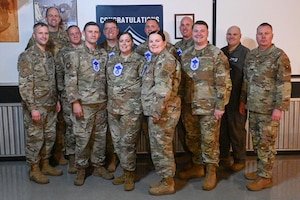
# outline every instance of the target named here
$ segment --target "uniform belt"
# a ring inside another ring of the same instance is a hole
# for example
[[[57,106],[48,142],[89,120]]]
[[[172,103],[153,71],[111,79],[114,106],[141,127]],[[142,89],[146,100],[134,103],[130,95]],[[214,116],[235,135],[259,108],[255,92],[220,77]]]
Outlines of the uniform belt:
[[[102,103],[98,103],[92,104],[82,104],[82,106],[84,106],[92,108],[96,108],[105,109],[106,107],[106,102]]]
[[[56,106],[40,106],[43,108],[47,110],[48,111],[56,111]]]

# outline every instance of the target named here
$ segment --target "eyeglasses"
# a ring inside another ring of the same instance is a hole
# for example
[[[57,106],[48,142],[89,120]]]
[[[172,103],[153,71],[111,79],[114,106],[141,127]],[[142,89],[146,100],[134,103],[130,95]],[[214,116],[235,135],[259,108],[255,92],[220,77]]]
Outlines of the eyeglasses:
[[[105,29],[104,27],[104,31],[113,31],[117,29],[117,27],[109,27],[111,28],[106,27]]]

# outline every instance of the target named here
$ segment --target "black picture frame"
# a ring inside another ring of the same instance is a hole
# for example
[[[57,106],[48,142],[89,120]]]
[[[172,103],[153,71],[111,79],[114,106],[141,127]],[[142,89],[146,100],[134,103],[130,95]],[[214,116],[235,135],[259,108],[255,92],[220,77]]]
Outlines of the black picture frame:
[[[174,15],[175,27],[175,39],[182,39],[183,37],[180,31],[180,23],[182,18],[185,17],[190,17],[192,20],[194,24],[194,14],[190,13],[191,14],[176,14]]]

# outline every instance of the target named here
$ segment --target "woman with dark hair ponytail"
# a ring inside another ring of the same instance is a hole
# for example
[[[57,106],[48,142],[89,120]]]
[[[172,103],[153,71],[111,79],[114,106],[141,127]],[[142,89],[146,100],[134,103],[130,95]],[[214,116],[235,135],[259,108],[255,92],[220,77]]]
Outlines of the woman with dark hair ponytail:
[[[166,46],[167,42],[164,34],[162,30],[151,32],[149,35],[148,43],[152,56],[151,60],[145,67],[142,73],[142,104],[144,114],[147,118],[152,160],[157,174],[163,177],[161,181],[150,186],[149,193],[153,195],[163,195],[175,193],[175,185],[173,177],[174,177],[176,168],[172,143],[175,131],[175,128],[179,120],[181,108],[181,102],[180,98],[177,94],[181,78],[180,64],[176,58],[167,51]]]

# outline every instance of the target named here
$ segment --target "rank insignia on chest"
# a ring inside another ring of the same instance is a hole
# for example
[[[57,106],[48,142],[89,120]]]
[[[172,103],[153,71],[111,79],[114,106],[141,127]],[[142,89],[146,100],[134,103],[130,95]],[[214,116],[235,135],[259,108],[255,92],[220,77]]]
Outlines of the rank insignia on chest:
[[[191,70],[195,71],[196,70],[199,68],[200,62],[198,58],[196,57],[192,59],[190,65]]]
[[[92,61],[93,69],[95,72],[99,72],[100,70],[100,64],[98,60],[95,59]]]
[[[115,54],[115,52],[111,52],[110,54],[109,52],[109,58],[113,57]]]
[[[181,56],[183,51],[179,48],[177,51],[178,56]]]
[[[120,76],[122,72],[123,68],[122,64],[120,63],[119,63],[115,65],[113,70],[113,74],[116,76]]]
[[[145,58],[146,58],[147,62],[150,62],[152,57],[152,53],[150,51],[146,51],[144,54]]]
[[[142,77],[145,73],[147,69],[147,65],[144,65],[143,69],[141,73],[141,75]]]

